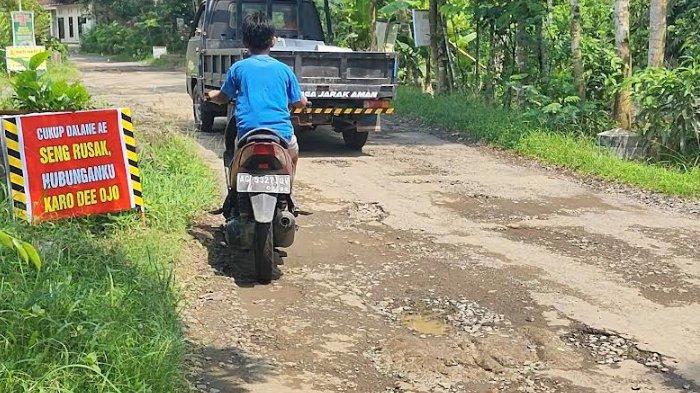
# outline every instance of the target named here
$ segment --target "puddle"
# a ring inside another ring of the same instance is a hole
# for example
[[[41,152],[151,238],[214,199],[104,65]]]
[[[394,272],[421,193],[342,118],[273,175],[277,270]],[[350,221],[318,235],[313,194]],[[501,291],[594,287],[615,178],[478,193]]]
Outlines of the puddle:
[[[404,325],[413,330],[421,334],[428,334],[438,336],[442,336],[448,334],[448,326],[440,320],[426,315],[415,314],[413,315],[406,315],[401,318]]]

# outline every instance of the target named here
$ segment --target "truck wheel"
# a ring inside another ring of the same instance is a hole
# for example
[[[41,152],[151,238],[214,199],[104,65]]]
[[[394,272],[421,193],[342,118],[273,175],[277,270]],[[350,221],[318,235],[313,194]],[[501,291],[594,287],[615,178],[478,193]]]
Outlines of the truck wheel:
[[[237,126],[235,117],[232,117],[227,123],[224,133],[224,138],[225,150],[232,153],[235,149],[235,143],[237,136]]]
[[[216,116],[215,105],[209,102],[205,102],[198,88],[194,90],[193,97],[193,111],[195,123],[197,131],[208,133],[212,132],[215,118]]]
[[[350,149],[360,151],[366,143],[368,138],[369,133],[365,132],[358,132],[354,129],[342,131],[343,138],[346,146]]]
[[[273,264],[275,263],[274,253],[273,229],[271,223],[255,223],[254,253],[255,267],[257,279],[261,284],[269,284],[272,279]]]

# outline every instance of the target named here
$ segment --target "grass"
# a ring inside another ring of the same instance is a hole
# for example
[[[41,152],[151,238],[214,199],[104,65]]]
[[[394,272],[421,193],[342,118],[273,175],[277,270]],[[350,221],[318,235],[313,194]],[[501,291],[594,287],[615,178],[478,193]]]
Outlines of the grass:
[[[177,257],[186,236],[187,225],[196,214],[212,205],[217,195],[213,176],[196,156],[191,140],[172,132],[161,131],[137,134],[142,150],[142,170],[147,211],[145,224],[132,213],[71,220],[32,226],[12,221],[4,202],[0,211],[0,228],[36,246],[45,261],[40,272],[22,263],[12,251],[0,249],[0,392],[173,392],[186,390],[181,366],[184,349],[183,337],[176,310],[178,298],[172,279],[172,263]]]
[[[47,64],[47,68],[48,76],[51,80],[56,81],[61,80],[65,80],[72,83],[81,81],[81,74],[79,70],[75,67],[73,63],[67,60],[63,60],[62,62],[55,62],[51,61]]]
[[[596,146],[595,141],[591,138],[558,132],[529,124],[517,114],[502,108],[491,106],[477,99],[461,96],[448,96],[432,97],[414,88],[401,88],[395,104],[399,113],[421,118],[431,123],[469,134],[474,137],[537,159],[546,163],[568,168],[580,173],[597,177],[671,195],[697,198],[700,197],[700,167],[695,167],[682,171],[669,167],[619,159],[607,151]]]
[[[146,60],[148,65],[155,68],[168,70],[173,69],[184,70],[185,68],[186,60],[184,56],[180,54],[167,54],[157,59],[151,58]]]
[[[0,110],[9,109],[11,106],[10,98],[11,94],[11,88],[9,80],[9,76],[1,71],[0,72]]]

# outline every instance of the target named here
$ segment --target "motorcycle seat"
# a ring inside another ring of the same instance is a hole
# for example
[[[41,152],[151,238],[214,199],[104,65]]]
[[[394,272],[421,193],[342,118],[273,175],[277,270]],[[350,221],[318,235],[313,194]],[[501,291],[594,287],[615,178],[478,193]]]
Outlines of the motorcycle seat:
[[[248,133],[239,139],[237,146],[239,149],[249,143],[258,142],[270,142],[275,143],[280,145],[287,150],[288,146],[288,142],[282,138],[279,137],[274,131],[267,129],[256,129]]]

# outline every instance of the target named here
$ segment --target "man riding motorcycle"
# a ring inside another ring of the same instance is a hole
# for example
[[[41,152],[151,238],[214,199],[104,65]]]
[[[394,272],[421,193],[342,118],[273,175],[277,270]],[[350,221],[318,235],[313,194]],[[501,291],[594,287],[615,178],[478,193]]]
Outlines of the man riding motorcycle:
[[[292,246],[296,229],[295,218],[299,213],[291,194],[293,181],[299,150],[290,115],[290,107],[306,107],[308,103],[291,68],[268,55],[276,40],[274,27],[262,13],[256,12],[245,17],[242,29],[243,40],[251,56],[232,65],[220,90],[211,91],[206,95],[207,99],[218,104],[225,104],[235,98],[235,118],[237,129],[235,140],[227,132],[224,159],[228,172],[229,191],[222,212],[227,220],[224,231],[229,245],[250,253],[255,263],[257,281],[268,284],[272,278],[272,267],[278,259],[286,254],[276,248]]]
[[[296,168],[299,150],[291,119],[289,107],[306,107],[309,103],[302,93],[297,77],[290,67],[270,56],[270,50],[276,44],[275,28],[262,12],[253,12],[245,17],[242,29],[243,42],[251,56],[232,65],[220,90],[214,90],[207,93],[207,99],[218,104],[225,104],[235,98],[236,103],[235,116],[237,128],[237,140],[244,138],[249,133],[260,128],[270,130],[288,143],[289,152]]]

